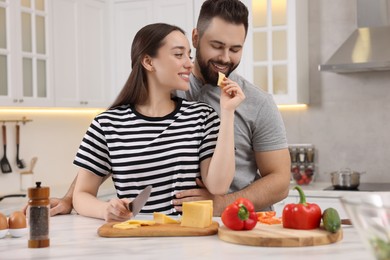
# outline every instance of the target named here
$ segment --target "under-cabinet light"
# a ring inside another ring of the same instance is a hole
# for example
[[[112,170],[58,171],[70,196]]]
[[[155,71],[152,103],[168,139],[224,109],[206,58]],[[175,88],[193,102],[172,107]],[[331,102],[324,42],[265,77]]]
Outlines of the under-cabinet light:
[[[305,109],[309,106],[306,104],[296,104],[292,105],[277,105],[280,110],[285,110],[300,109]]]

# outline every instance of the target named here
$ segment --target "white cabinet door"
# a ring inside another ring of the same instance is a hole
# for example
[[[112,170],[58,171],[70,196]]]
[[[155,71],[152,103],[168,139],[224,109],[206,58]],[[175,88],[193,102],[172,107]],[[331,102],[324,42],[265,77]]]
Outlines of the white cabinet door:
[[[51,80],[51,54],[50,35],[49,33],[51,24],[50,20],[50,1],[46,0],[44,1],[2,1],[0,5],[0,94],[1,106],[34,107],[50,106],[54,104]]]
[[[114,100],[124,85],[131,71],[131,45],[134,37],[137,31],[147,24],[160,22],[172,24],[179,26],[185,31],[188,39],[190,40],[193,27],[194,27],[193,18],[193,1],[189,0],[140,0],[136,1],[130,0],[124,1],[115,1],[113,9],[113,30],[114,34],[112,38],[111,45],[115,51],[113,65],[114,72],[112,72],[114,76],[112,82],[113,87],[111,99]]]
[[[56,103],[60,106],[68,106],[75,105],[79,98],[78,94],[79,82],[79,72],[78,51],[77,18],[78,10],[79,6],[76,0],[55,0],[53,3],[53,41],[54,63],[54,84],[56,96]]]
[[[247,45],[253,53],[249,54],[250,59],[246,59],[242,61],[249,64],[252,63],[252,77],[248,79],[255,83],[255,84],[273,95],[277,104],[287,105],[296,104],[308,104],[308,31],[308,4],[307,0],[289,0],[271,1],[273,0],[260,1],[252,0],[251,3],[249,24],[250,30],[247,37]]]
[[[136,32],[145,25],[153,22],[153,1],[147,1],[143,0],[141,1],[128,1],[115,3],[113,10],[114,10],[113,19],[114,19],[113,28],[114,36],[111,43],[115,52],[114,58],[115,56],[113,67],[114,67],[113,88],[111,99],[113,101],[126,82],[131,70],[131,45]]]
[[[105,1],[93,0],[53,0],[53,36],[54,58],[54,81],[56,101],[56,107],[106,107],[108,103],[109,84],[108,55],[108,7]]]
[[[107,4],[103,1],[93,0],[84,0],[81,9],[79,18],[80,24],[79,32],[80,48],[81,52],[79,53],[80,57],[79,64],[80,62],[80,101],[90,107],[107,107],[109,100],[108,95],[110,91],[109,82],[110,76],[108,68],[109,52],[108,41],[109,29]]]

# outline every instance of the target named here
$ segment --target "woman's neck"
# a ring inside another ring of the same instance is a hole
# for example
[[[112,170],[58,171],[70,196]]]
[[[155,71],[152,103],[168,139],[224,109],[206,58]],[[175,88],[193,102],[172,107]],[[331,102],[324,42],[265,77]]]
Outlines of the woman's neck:
[[[148,98],[143,104],[139,104],[135,106],[135,109],[141,114],[150,117],[163,117],[171,113],[175,110],[176,106],[176,104],[174,100],[172,100],[170,94],[169,96],[155,95],[150,94]]]

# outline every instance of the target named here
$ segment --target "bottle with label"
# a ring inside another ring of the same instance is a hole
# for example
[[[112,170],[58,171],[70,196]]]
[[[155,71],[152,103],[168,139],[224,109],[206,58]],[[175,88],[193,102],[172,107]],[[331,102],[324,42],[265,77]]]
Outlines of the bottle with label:
[[[49,201],[50,191],[49,187],[41,187],[41,182],[36,182],[36,188],[28,188],[28,197],[29,197],[27,213],[29,225],[29,233],[28,248],[38,248],[49,247],[50,243],[49,234],[49,228],[50,206]]]

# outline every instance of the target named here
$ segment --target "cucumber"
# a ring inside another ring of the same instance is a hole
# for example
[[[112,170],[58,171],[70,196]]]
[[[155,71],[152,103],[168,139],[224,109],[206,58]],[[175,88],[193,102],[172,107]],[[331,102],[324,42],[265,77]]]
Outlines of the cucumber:
[[[323,213],[322,218],[324,229],[332,233],[335,233],[340,229],[341,225],[341,221],[338,213],[336,209],[332,208],[327,208]]]

